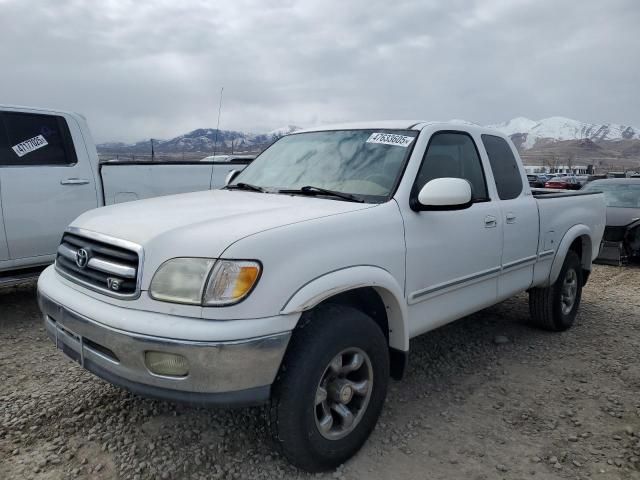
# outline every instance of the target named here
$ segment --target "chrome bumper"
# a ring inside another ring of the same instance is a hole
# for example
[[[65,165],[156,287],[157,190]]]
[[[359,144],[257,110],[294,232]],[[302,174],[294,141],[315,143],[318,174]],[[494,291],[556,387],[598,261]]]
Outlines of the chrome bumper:
[[[278,371],[290,337],[290,332],[234,342],[193,342],[142,335],[111,328],[70,310],[39,292],[38,300],[48,335],[58,348],[85,368],[113,384],[119,385],[141,395],[174,401],[198,404],[241,405],[259,404],[268,400],[271,385]],[[150,372],[145,363],[145,352],[151,350],[183,355],[189,363],[189,373],[184,377],[172,377],[156,375]]]

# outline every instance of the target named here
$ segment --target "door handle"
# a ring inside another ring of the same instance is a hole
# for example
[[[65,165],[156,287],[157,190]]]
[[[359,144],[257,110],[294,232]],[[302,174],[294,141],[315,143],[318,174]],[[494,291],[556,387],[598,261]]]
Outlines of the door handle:
[[[493,228],[497,226],[497,219],[496,217],[492,215],[489,215],[484,218],[485,228]]]
[[[508,213],[506,216],[506,223],[511,224],[515,223],[516,221],[516,215],[512,213]]]
[[[69,178],[65,180],[61,180],[60,183],[62,185],[85,185],[90,183],[91,182],[87,179],[77,178]]]

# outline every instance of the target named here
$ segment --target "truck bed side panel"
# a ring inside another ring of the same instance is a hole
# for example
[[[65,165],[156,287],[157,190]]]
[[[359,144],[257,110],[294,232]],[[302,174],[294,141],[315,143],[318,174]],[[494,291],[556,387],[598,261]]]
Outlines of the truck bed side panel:
[[[116,164],[103,164],[101,168],[101,175],[103,184],[105,205],[109,205],[129,201],[160,196],[197,191],[208,190],[210,186],[213,164],[151,164],[147,165],[141,164]]]
[[[540,232],[538,249],[539,259],[534,271],[534,286],[543,285],[548,282],[552,265],[559,252],[560,245],[567,232],[574,227],[580,225],[585,227],[591,239],[591,251],[585,256],[589,269],[591,265],[591,261],[597,257],[605,223],[605,212],[602,195],[598,194],[590,195],[573,193],[575,194],[555,194],[536,196],[540,219]]]

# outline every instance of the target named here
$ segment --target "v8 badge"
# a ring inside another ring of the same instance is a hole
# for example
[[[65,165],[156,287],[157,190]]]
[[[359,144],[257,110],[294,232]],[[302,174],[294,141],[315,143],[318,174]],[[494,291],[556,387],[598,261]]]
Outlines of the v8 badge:
[[[121,285],[121,281],[118,279],[110,277],[108,277],[107,280],[107,285],[109,290],[114,291],[116,292],[120,290]]]

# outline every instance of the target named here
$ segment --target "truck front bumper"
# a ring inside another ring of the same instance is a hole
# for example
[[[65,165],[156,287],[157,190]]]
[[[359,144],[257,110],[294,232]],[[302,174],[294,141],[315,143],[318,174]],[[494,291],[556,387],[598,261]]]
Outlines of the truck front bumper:
[[[218,342],[182,340],[143,335],[112,328],[66,307],[53,299],[39,287],[38,300],[48,335],[60,350],[91,372],[109,382],[144,396],[190,404],[230,406],[260,405],[269,399],[271,385],[278,371],[291,334],[287,332],[244,340]],[[188,363],[188,374],[178,377],[154,374],[150,371],[145,355],[148,351],[169,353],[182,356]],[[135,315],[135,311],[123,311],[123,314]]]

